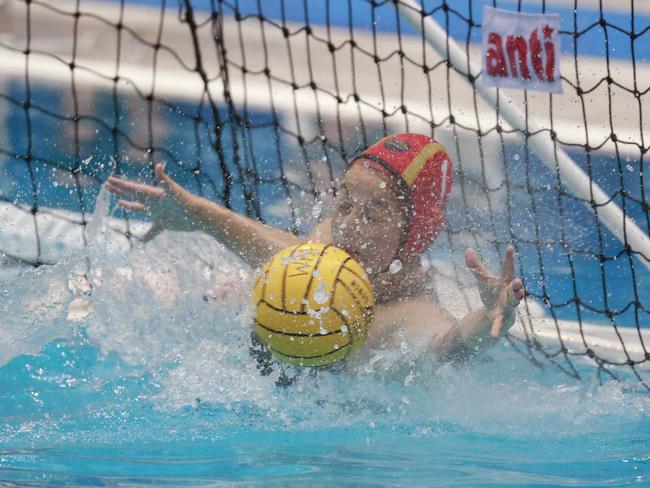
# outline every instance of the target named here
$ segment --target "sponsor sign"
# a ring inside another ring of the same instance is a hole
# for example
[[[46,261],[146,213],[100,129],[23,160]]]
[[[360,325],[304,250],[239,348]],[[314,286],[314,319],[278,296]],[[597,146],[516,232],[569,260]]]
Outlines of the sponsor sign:
[[[560,36],[559,32],[560,22],[558,14],[533,14],[514,12],[485,6],[483,18],[483,63],[482,84],[489,86],[562,93],[560,70]]]

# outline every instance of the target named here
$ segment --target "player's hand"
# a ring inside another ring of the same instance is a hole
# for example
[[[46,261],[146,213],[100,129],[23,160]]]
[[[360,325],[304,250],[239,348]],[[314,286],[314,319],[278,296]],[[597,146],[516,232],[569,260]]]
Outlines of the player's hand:
[[[495,338],[499,337],[503,329],[507,330],[513,325],[515,316],[515,309],[525,294],[523,283],[520,278],[514,279],[514,249],[511,245],[507,247],[504,257],[499,278],[492,274],[480,261],[474,249],[468,249],[465,253],[465,259],[466,263],[478,281],[478,288],[481,299],[488,313],[491,323],[490,335]]]
[[[196,230],[195,220],[189,212],[194,196],[173,180],[165,171],[163,165],[159,163],[154,166],[155,176],[160,185],[155,186],[131,181],[111,176],[106,183],[106,187],[109,191],[126,198],[118,200],[118,206],[126,210],[149,213],[153,218],[153,224],[149,231],[142,237],[144,241],[149,241],[165,229],[183,231]]]

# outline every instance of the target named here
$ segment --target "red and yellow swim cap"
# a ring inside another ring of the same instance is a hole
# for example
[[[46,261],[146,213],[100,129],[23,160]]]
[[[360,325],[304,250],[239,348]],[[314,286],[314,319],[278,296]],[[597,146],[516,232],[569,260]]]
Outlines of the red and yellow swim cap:
[[[423,253],[435,240],[444,221],[444,212],[449,192],[453,182],[452,164],[444,147],[428,136],[412,133],[403,133],[384,138],[353,159],[352,164],[360,164],[393,176],[402,189],[405,197],[408,201],[409,214],[407,224],[404,230],[400,248],[397,255],[402,258]]]

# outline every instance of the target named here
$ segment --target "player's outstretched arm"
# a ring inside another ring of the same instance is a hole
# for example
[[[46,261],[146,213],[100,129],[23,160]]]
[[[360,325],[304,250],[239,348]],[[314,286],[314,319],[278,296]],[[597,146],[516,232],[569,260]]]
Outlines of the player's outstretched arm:
[[[403,326],[405,331],[409,331],[410,339],[416,343],[424,344],[440,358],[444,360],[464,360],[476,355],[496,342],[501,335],[513,325],[515,318],[515,309],[525,294],[521,279],[514,279],[514,249],[508,246],[504,257],[500,277],[492,275],[480,261],[473,249],[466,251],[466,263],[476,277],[483,307],[473,310],[459,321],[430,299],[422,298],[409,299],[377,307],[374,329],[369,330],[369,339],[373,333],[381,337],[383,331],[391,330],[398,326]]]
[[[228,209],[212,201],[193,194],[174,181],[165,171],[163,164],[156,164],[155,175],[159,183],[158,187],[110,176],[106,184],[108,190],[123,197],[117,204],[127,210],[151,213],[153,224],[150,230],[143,238],[146,242],[164,230],[191,231],[203,231],[213,236],[221,242],[230,250],[239,255],[253,267],[261,265],[279,250],[291,245],[300,243],[304,240],[290,233],[269,226]]]

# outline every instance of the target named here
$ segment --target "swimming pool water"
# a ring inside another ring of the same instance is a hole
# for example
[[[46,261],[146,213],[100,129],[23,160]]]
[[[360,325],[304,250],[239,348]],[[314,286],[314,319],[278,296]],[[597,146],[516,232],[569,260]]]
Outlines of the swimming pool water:
[[[243,295],[249,286],[250,272],[212,240],[201,236],[169,234],[130,254],[108,257],[91,248],[91,276],[96,286],[89,300],[95,312],[76,325],[65,319],[69,298],[59,300],[56,293],[86,260],[78,255],[54,266],[28,271],[2,288],[5,339],[28,350],[34,345],[25,330],[34,327],[63,338],[49,341],[37,355],[15,354],[0,370],[0,480],[8,482],[127,486],[138,485],[325,485],[329,484],[423,486],[521,485],[614,486],[648,480],[650,396],[639,391],[637,381],[597,383],[591,373],[583,383],[548,367],[538,368],[503,343],[479,361],[459,366],[441,365],[414,345],[402,342],[400,349],[371,351],[352,362],[348,372],[303,373],[297,383],[288,389],[275,386],[276,373],[261,377],[248,354],[249,320]]]

